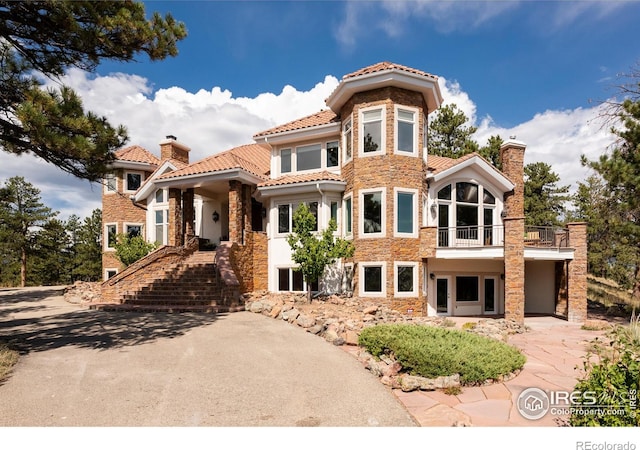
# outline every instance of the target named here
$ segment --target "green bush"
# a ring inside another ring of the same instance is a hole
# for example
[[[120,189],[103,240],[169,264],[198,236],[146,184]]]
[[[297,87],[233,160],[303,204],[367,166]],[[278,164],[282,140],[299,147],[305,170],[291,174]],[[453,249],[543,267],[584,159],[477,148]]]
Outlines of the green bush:
[[[126,267],[127,267],[148,254],[156,248],[155,244],[146,242],[144,238],[140,236],[130,236],[126,234],[117,234],[117,241],[114,245],[116,252],[116,256],[122,263]]]
[[[640,387],[640,341],[639,337],[640,324],[632,319],[629,327],[616,326],[607,336],[611,341],[606,344],[601,341],[595,341],[591,351],[586,355],[584,364],[585,376],[579,381],[574,390],[581,392],[595,392],[597,406],[577,405],[570,418],[570,425],[575,426],[640,426],[640,411],[638,403],[638,391]]]
[[[377,357],[386,353],[392,353],[405,370],[411,374],[432,378],[459,373],[463,384],[471,384],[498,378],[523,367],[526,359],[518,349],[493,339],[458,330],[427,326],[398,324],[385,324],[363,329],[359,338],[359,345],[363,346],[373,355]]]

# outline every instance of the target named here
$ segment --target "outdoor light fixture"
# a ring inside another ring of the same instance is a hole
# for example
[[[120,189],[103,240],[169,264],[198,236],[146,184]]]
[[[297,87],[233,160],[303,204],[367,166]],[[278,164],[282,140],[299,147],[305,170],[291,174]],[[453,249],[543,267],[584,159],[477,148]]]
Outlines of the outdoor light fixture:
[[[212,220],[216,223],[218,222],[220,217],[219,218],[219,213],[216,211],[215,210],[212,214]]]
[[[262,217],[265,218],[267,217],[267,212],[266,208],[262,208],[261,213],[262,213]]]
[[[430,273],[429,277],[431,277],[429,278],[433,280],[435,279],[435,275],[434,273]]]
[[[437,204],[433,203],[432,205],[431,203],[430,209],[432,216],[436,217],[435,216],[437,212]]]
[[[500,215],[501,218],[503,219],[507,217],[507,213],[506,210],[503,210]]]

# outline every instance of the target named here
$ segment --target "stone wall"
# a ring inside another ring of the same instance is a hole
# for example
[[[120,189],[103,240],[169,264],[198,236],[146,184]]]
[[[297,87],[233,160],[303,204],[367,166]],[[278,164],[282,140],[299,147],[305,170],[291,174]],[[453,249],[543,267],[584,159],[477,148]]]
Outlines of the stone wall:
[[[556,298],[555,314],[559,316],[567,317],[568,309],[568,294],[567,263],[564,261],[557,261],[555,265],[555,273],[556,277],[555,288],[555,300]]]
[[[587,223],[580,222],[567,224],[569,231],[569,242],[571,247],[574,248],[574,259],[568,262],[568,310],[567,317],[570,322],[584,322],[587,317]]]

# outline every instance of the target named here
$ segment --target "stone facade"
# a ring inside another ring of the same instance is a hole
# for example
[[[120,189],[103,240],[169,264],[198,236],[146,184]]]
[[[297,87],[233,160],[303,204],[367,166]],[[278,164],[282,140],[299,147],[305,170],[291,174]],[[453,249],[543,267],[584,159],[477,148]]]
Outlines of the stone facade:
[[[587,317],[587,304],[586,300],[587,296],[587,223],[568,223],[570,245],[575,249],[574,259],[568,262],[568,308],[567,317],[570,322],[584,322]]]

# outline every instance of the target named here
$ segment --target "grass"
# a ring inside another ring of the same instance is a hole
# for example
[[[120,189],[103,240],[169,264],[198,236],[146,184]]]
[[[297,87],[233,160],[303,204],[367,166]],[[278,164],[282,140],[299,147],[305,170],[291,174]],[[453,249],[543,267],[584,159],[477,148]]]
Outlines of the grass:
[[[12,350],[4,344],[0,343],[0,381],[4,380],[8,375],[18,360],[18,352]]]
[[[458,373],[463,384],[471,385],[489,380],[496,380],[523,367],[526,359],[518,349],[501,342],[482,336],[454,329],[416,325],[398,324],[384,324],[363,329],[359,339],[359,344],[364,347],[373,355],[377,357],[384,354],[393,354],[395,358],[409,374],[432,378],[452,375]]]
[[[599,278],[589,275],[587,279],[588,283],[588,298],[593,301],[597,302],[608,308],[616,309],[622,306],[625,312],[631,312],[631,309],[640,309],[640,302],[634,298],[631,291],[620,288],[614,281],[603,278]]]

